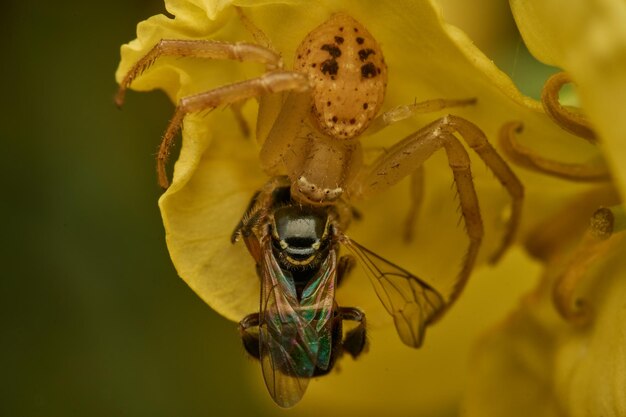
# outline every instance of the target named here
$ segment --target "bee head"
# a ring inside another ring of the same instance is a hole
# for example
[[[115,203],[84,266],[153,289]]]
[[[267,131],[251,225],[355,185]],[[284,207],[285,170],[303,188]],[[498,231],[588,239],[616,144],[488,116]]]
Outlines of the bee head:
[[[283,267],[290,269],[301,269],[315,268],[328,252],[329,228],[328,214],[326,209],[322,207],[305,207],[297,205],[288,205],[274,210],[272,233],[273,249]]]

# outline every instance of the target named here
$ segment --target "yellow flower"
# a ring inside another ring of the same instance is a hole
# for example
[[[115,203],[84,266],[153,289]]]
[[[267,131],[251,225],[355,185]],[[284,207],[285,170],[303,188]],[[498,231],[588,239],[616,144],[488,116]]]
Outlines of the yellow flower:
[[[486,58],[459,29],[444,23],[430,1],[310,1],[300,0],[264,1],[168,0],[165,5],[174,18],[157,15],[137,25],[138,38],[124,47],[116,78],[120,81],[132,65],[161,39],[213,39],[233,41],[253,41],[232,6],[241,6],[246,16],[265,32],[290,67],[297,44],[310,30],[340,10],[348,13],[366,26],[383,46],[390,79],[383,111],[398,105],[435,98],[478,98],[477,106],[452,110],[481,127],[494,144],[501,124],[511,120],[524,120],[524,134],[530,144],[550,149],[567,149],[568,158],[584,157],[590,150],[585,144],[571,144],[571,138],[546,118],[539,103],[521,95],[509,79]],[[456,408],[466,382],[465,367],[470,347],[477,334],[497,321],[536,275],[537,267],[518,250],[512,252],[498,269],[478,268],[458,305],[427,334],[424,348],[415,352],[402,345],[367,280],[358,268],[336,295],[341,306],[358,306],[367,313],[371,345],[370,351],[356,362],[344,357],[338,366],[342,370],[313,382],[299,409],[301,413],[331,413],[348,404],[354,412],[371,413],[376,407],[390,415],[450,412]],[[184,120],[182,149],[176,163],[172,184],[159,201],[165,226],[168,249],[179,274],[204,301],[221,314],[235,322],[258,309],[259,287],[252,258],[241,244],[231,245],[229,239],[251,196],[267,179],[258,164],[258,149],[252,140],[243,137],[231,112],[217,110],[209,114],[191,114]],[[408,185],[405,181],[382,195],[358,204],[364,219],[353,224],[347,233],[369,248],[409,270],[447,295],[453,284],[468,240],[463,229],[457,225],[456,203],[450,187],[452,179],[445,156],[439,153],[426,162],[426,195],[413,242],[403,243],[404,217],[409,206]],[[262,74],[263,69],[258,65],[219,61],[204,62],[197,59],[161,58],[131,85],[134,90],[163,89],[174,102],[184,96]],[[486,233],[478,265],[483,265],[499,243],[507,216],[508,196],[478,158],[472,155],[474,177],[477,185]],[[526,211],[520,235],[524,235],[537,218],[557,210],[565,196],[578,192],[577,186],[528,172],[518,171],[527,187]],[[442,114],[417,116],[391,127],[366,140],[370,148],[389,146]],[[243,110],[248,123],[255,123],[255,103],[248,103]],[[261,375],[254,376],[262,390]]]
[[[562,68],[572,76],[584,112],[602,140],[605,158],[612,164],[612,169],[623,196],[626,191],[626,136],[626,120],[623,116],[623,110],[626,106],[626,4],[619,0],[577,0],[565,2],[557,0],[509,0],[518,26],[526,44],[533,55],[542,62]]]
[[[499,326],[479,343],[472,359],[470,384],[465,399],[464,409],[467,416],[593,416],[621,416],[626,414],[626,339],[624,298],[626,294],[626,284],[623,279],[626,267],[623,254],[626,249],[626,217],[622,208],[615,209],[619,224],[612,237],[599,239],[587,233],[573,251],[568,240],[560,241],[543,274],[541,284],[525,298],[516,310]],[[579,228],[581,217],[573,215],[568,227]],[[571,305],[562,306],[555,297],[559,295]]]
[[[543,256],[546,263],[540,285],[524,299],[513,314],[479,344],[472,360],[470,388],[467,393],[464,406],[467,416],[626,416],[626,331],[624,327],[626,285],[623,278],[626,270],[623,254],[626,249],[624,209],[620,206],[614,208],[614,233],[608,238],[593,231],[611,222],[591,222],[588,233],[582,234],[592,212],[601,204],[616,204],[626,191],[625,140],[626,123],[621,114],[626,105],[626,4],[620,0],[563,2],[554,0],[510,0],[511,6],[524,40],[532,53],[543,62],[560,67],[569,73],[575,84],[582,108],[598,137],[605,157],[611,163],[614,182],[596,187],[561,210],[561,221],[556,216],[528,241],[528,248]]]

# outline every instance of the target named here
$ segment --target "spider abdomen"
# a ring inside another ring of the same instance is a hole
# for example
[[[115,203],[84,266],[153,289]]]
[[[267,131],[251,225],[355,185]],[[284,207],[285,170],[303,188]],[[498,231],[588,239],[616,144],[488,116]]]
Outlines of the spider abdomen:
[[[361,134],[377,114],[384,100],[387,78],[387,69],[380,46],[364,26],[346,14],[337,14],[313,30],[307,35],[297,50],[293,70],[306,74],[312,85],[312,104],[311,115],[316,126],[326,135],[340,139],[350,139]]]

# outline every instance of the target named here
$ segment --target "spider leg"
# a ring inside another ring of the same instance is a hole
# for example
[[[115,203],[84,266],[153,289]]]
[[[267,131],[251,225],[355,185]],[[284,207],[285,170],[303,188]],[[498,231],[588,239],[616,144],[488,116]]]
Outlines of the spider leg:
[[[298,138],[298,133],[302,125],[304,117],[310,108],[310,98],[302,94],[288,94],[283,103],[277,101],[282,98],[277,95],[264,97],[259,106],[259,114],[257,122],[257,140],[261,147],[259,154],[262,169],[269,175],[282,175],[281,169],[286,160],[285,153],[295,153],[292,142]],[[263,102],[269,100],[277,100],[274,107],[279,110],[274,114],[268,115],[264,113],[266,109]],[[263,125],[263,129],[259,129],[259,125]]]
[[[489,259],[490,263],[496,263],[512,243],[519,225],[524,194],[524,189],[522,184],[505,160],[498,154],[494,147],[490,144],[485,135],[477,126],[465,119],[453,115],[449,115],[443,118],[447,123],[448,128],[458,133],[483,161],[496,177],[509,194],[512,200],[511,213],[508,221],[507,228],[500,245],[494,254]]]
[[[416,103],[409,105],[404,105],[398,106],[383,113],[373,119],[365,134],[369,135],[377,132],[392,124],[406,119],[416,114],[434,112],[448,108],[457,107],[462,107],[472,105],[476,103],[476,98],[470,98],[468,99],[434,99]]]
[[[409,192],[410,194],[410,204],[408,212],[405,219],[405,230],[404,237],[405,242],[410,242],[413,238],[415,231],[415,224],[418,218],[424,195],[425,171],[423,165],[419,165],[411,175]],[[364,148],[365,164],[374,160],[374,157],[369,157],[369,155],[379,156],[387,151],[386,149],[381,147],[376,148],[368,147]]]
[[[413,237],[415,226],[423,200],[424,194],[424,186],[425,182],[424,177],[424,169],[423,165],[419,165],[411,175],[410,188],[410,206],[405,221],[405,227],[404,240],[409,243]]]
[[[483,225],[477,197],[472,178],[469,155],[454,133],[458,133],[486,164],[512,197],[512,210],[508,225],[500,246],[491,259],[493,263],[502,255],[511,243],[518,226],[524,187],[506,163],[489,143],[481,130],[469,121],[452,115],[448,115],[413,133],[390,148],[370,166],[361,172],[355,181],[349,185],[350,197],[360,198],[386,189],[413,172],[436,151],[441,148],[445,149],[459,196],[462,216],[465,222],[466,232],[470,241],[462,267],[448,301],[449,306],[458,298],[468,279],[475,262],[483,235]]]
[[[398,106],[383,113],[376,117],[371,123],[365,134],[370,135],[376,133],[390,125],[404,120],[411,117],[416,114],[434,112],[448,108],[469,106],[476,103],[476,98],[470,98],[468,99],[434,99],[407,105]],[[412,240],[415,225],[423,199],[424,191],[424,168],[420,165],[418,169],[411,175],[410,196],[410,200],[411,204],[405,222],[406,226],[405,229],[404,240],[408,242]]]
[[[234,43],[209,40],[194,40],[162,39],[144,56],[135,63],[122,80],[115,98],[116,105],[119,107],[123,106],[126,91],[134,80],[152,65],[159,57],[166,56],[201,58],[228,60],[248,61],[261,63],[266,65],[267,70],[282,69],[282,60],[279,54],[268,48],[253,44],[240,42]]]
[[[239,18],[246,29],[251,35],[254,39],[257,44],[274,51],[276,50],[268,36],[247,16],[241,7],[235,6],[235,10],[238,14]]]
[[[309,87],[307,78],[303,74],[287,71],[274,71],[252,79],[228,85],[194,95],[183,97],[179,102],[172,118],[162,138],[157,158],[157,168],[159,184],[165,189],[169,187],[169,183],[165,168],[169,155],[172,142],[186,114],[211,110],[222,105],[228,105],[254,97],[269,93],[276,93],[284,91],[306,91]]]

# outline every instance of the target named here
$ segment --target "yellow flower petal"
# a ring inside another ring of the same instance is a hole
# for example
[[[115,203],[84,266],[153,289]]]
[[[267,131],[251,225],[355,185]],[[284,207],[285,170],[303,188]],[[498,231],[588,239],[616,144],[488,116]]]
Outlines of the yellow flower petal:
[[[583,143],[575,143],[543,114],[540,104],[522,96],[508,78],[457,29],[443,23],[430,1],[377,2],[373,0],[329,1],[176,1],[165,2],[176,19],[158,15],[138,25],[138,39],[123,47],[118,79],[161,38],[240,40],[252,41],[230,4],[242,5],[247,16],[266,33],[290,67],[295,49],[306,33],[337,11],[345,11],[367,26],[383,47],[390,74],[385,110],[398,105],[435,98],[478,98],[477,106],[450,111],[477,123],[495,145],[498,130],[505,121],[524,120],[524,138],[530,146],[564,154],[568,159],[585,159],[591,148]],[[260,170],[255,142],[242,138],[231,112],[217,110],[208,115],[191,115],[185,120],[182,151],[175,168],[172,185],[160,200],[170,254],[180,276],[215,310],[235,322],[258,309],[259,288],[253,262],[241,243],[231,247],[228,239],[254,191],[268,179]],[[366,313],[372,336],[371,351],[354,364],[349,358],[338,363],[342,370],[312,384],[303,402],[335,408],[340,401],[367,412],[375,405],[396,410],[397,415],[413,410],[452,411],[466,381],[461,376],[471,342],[477,334],[503,313],[532,277],[533,265],[518,252],[509,255],[513,265],[504,265],[501,277],[478,268],[468,290],[455,309],[429,332],[424,349],[415,352],[402,345],[361,270],[357,270],[338,291],[338,304],[361,307]],[[426,194],[414,241],[407,245],[402,240],[409,203],[408,183],[404,182],[380,196],[358,204],[364,219],[353,224],[347,233],[366,246],[411,271],[445,293],[452,287],[468,241],[462,227],[458,227],[451,173],[443,151],[426,162]],[[160,87],[175,101],[180,97],[258,75],[264,71],[259,65],[187,59],[161,58],[132,85],[141,91]],[[509,197],[476,156],[472,154],[473,174],[477,185],[486,233],[479,264],[498,246],[507,216]],[[580,189],[565,182],[518,170],[529,190],[522,233],[540,217],[556,210],[563,198]],[[421,115],[362,140],[372,148],[388,146],[442,115]],[[244,109],[248,122],[255,122],[256,103],[248,103]],[[492,277],[491,285],[483,286],[485,277]]]
[[[561,67],[570,74],[577,85],[577,91],[583,108],[603,142],[604,154],[610,163],[623,196],[626,195],[626,142],[624,134],[626,130],[626,120],[623,116],[623,111],[626,107],[626,5],[623,0],[574,0],[566,2],[558,0],[509,0],[514,16],[525,42],[532,54],[545,63]]]
[[[380,327],[369,326],[369,350],[356,360],[345,356],[337,365],[338,371],[312,381],[302,403],[289,412],[297,416],[336,415],[336,409],[348,410],[356,415],[410,416],[415,415],[433,416],[456,415],[460,399],[468,383],[467,369],[469,353],[478,336],[498,322],[522,294],[534,285],[534,277],[539,270],[539,265],[530,261],[520,250],[515,250],[504,263],[493,269],[484,269],[475,275],[464,295],[445,319],[428,331],[424,346],[418,350],[411,349],[401,344],[393,326]],[[260,397],[268,397],[261,382],[261,373],[257,364],[252,363],[253,378],[258,384]],[[369,285],[356,277],[349,277],[348,285],[359,286]],[[373,293],[371,303],[367,313],[378,313]],[[517,276],[519,270],[524,270],[528,275]]]
[[[555,262],[546,269],[543,286],[528,298],[510,318],[480,344],[472,361],[470,382],[464,408],[466,417],[527,416],[555,417],[565,415],[574,417],[591,416],[626,416],[626,331],[623,326],[626,319],[626,281],[622,278],[626,272],[626,262],[622,255],[626,249],[626,238],[622,240],[611,256],[589,271],[586,281],[592,282],[585,296],[593,311],[593,321],[587,328],[574,325],[559,317],[552,302],[552,287],[555,277],[563,271],[563,265]]]
[[[568,150],[572,157],[585,155],[588,148],[571,146],[571,140],[542,114],[539,104],[522,96],[507,77],[476,49],[461,31],[442,22],[430,3],[405,1],[382,4],[373,1],[307,2],[294,0],[257,3],[244,9],[249,18],[265,31],[277,49],[283,53],[288,67],[296,46],[307,32],[336,11],[347,11],[366,25],[383,46],[390,73],[387,98],[384,108],[426,99],[478,97],[478,106],[452,111],[477,123],[494,142],[500,125],[511,119],[525,120],[525,137],[532,143],[550,143]],[[209,115],[188,117],[185,123],[183,146],[171,187],[163,196],[160,203],[166,228],[168,246],[178,272],[202,298],[220,313],[235,321],[258,308],[255,293],[258,283],[248,257],[241,248],[229,248],[228,238],[246,204],[246,197],[266,181],[252,155],[257,151],[252,142],[242,138],[229,111],[216,111]],[[407,184],[401,184],[378,198],[359,205],[364,214],[364,221],[354,225],[349,233],[372,249],[410,269],[444,292],[451,288],[468,241],[462,229],[457,226],[456,204],[450,188],[451,176],[445,156],[440,153],[426,163],[427,185],[425,202],[414,242],[410,246],[402,243],[403,221],[409,206]],[[228,2],[192,2],[179,0],[166,2],[169,10],[178,14],[175,20],[159,15],[138,24],[138,39],[122,48],[122,60],[116,76],[120,80],[133,63],[162,38],[241,40],[251,39]],[[162,88],[174,100],[186,95],[258,75],[263,71],[258,65],[188,59],[161,58],[132,85],[135,90]],[[498,245],[506,216],[508,196],[476,157],[472,156],[486,232],[481,258],[485,259]],[[528,195],[528,205],[548,213],[556,204],[545,195],[571,193],[574,188],[556,180],[546,180],[539,176],[524,173],[526,181],[543,183],[539,193]],[[388,146],[437,117],[427,114],[399,124],[363,141],[373,147]],[[249,121],[254,121],[255,106],[250,102],[245,110]],[[359,301],[352,294],[345,291],[346,303]],[[231,271],[227,265],[237,264],[241,267]],[[250,1],[232,2],[247,7]],[[224,299],[223,293],[241,296]],[[226,198],[231,198],[226,204],[216,204]],[[219,218],[218,225],[207,224]]]

